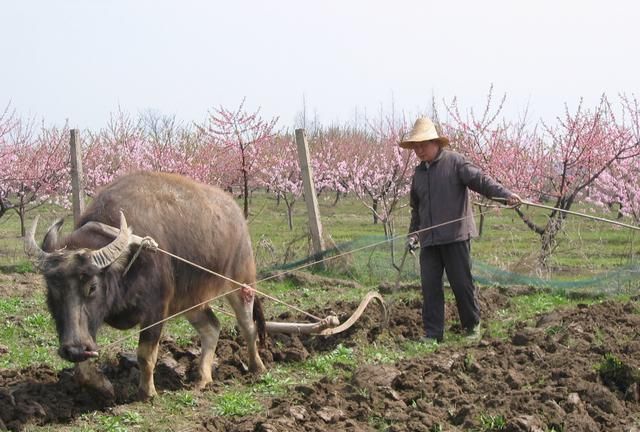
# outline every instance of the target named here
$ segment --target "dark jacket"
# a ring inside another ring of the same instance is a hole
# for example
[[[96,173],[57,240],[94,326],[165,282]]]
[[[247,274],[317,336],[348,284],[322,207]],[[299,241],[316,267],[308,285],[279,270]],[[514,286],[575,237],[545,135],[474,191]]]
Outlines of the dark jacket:
[[[472,212],[468,188],[489,198],[496,197],[507,198],[513,195],[510,191],[484,174],[479,168],[471,163],[462,155],[453,151],[443,149],[431,163],[422,162],[415,170],[410,193],[411,219],[409,233],[465,217],[463,220],[419,233],[421,247],[451,243],[466,240],[478,235]]]

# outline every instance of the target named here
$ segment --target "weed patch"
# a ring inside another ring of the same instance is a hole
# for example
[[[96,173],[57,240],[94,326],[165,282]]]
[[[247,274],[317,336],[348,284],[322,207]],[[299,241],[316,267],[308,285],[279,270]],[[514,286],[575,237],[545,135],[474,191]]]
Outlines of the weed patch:
[[[128,432],[133,429],[137,429],[143,422],[143,418],[137,411],[128,411],[118,415],[112,415],[100,413],[94,413],[82,416],[80,420],[95,425],[92,427],[84,426],[80,428],[80,431],[115,432]]]
[[[484,413],[480,415],[480,432],[495,432],[505,430],[506,426],[506,421],[505,417],[501,415],[497,415],[485,414]]]
[[[17,298],[0,298],[0,318],[4,318],[8,315],[13,315],[18,313],[23,307],[23,303],[21,299]]]
[[[613,354],[607,353],[596,367],[597,371],[605,384],[612,388],[616,388],[625,393],[629,387],[635,383],[640,383],[640,370],[632,367],[626,364]]]
[[[275,396],[284,395],[289,387],[295,383],[290,373],[276,368],[276,369],[267,372],[261,376],[259,381],[255,387],[256,392],[270,396]]]
[[[335,377],[339,368],[344,369],[352,369],[357,365],[357,361],[351,348],[347,348],[340,344],[332,352],[315,357],[305,363],[304,367],[311,372],[331,377]]]
[[[216,415],[227,416],[243,416],[257,413],[263,410],[262,406],[256,399],[252,392],[247,390],[232,390],[227,391],[215,398],[214,403],[214,411]]]
[[[9,265],[0,265],[0,273],[9,274],[18,273],[16,274],[35,273],[36,270],[31,262],[27,261],[23,261],[15,264]]]

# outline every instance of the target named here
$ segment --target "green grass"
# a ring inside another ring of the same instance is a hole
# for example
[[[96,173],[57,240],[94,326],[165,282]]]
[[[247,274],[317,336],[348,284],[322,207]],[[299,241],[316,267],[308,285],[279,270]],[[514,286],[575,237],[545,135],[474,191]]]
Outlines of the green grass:
[[[214,405],[213,410],[216,415],[227,416],[244,416],[257,413],[264,409],[261,403],[256,398],[253,392],[250,389],[242,390],[235,389],[226,391],[219,395],[214,400]]]
[[[85,432],[83,431],[110,432],[128,432],[134,430],[140,430],[140,427],[145,423],[142,415],[135,411],[126,411],[121,414],[117,414],[113,415],[95,412],[81,416],[80,421],[82,423],[88,423],[92,426],[83,425],[73,430]]]
[[[485,432],[495,432],[504,430],[506,427],[506,418],[502,415],[498,415],[486,414],[484,413],[480,415],[480,431]]]
[[[19,298],[14,298],[8,297],[10,298],[0,298],[0,312],[1,316],[13,315],[19,312],[22,308],[23,300]]]
[[[438,351],[440,345],[435,343],[426,343],[419,341],[412,341],[408,340],[398,344],[397,342],[386,340],[383,335],[380,340],[367,344],[360,345],[354,349],[359,363],[384,364],[393,364],[399,361],[419,357],[428,356]],[[450,345],[458,343],[452,337],[444,342]]]
[[[20,230],[20,224],[18,215],[12,211],[8,211],[0,220],[0,273],[19,273],[33,270],[33,268],[25,256]],[[36,238],[41,239],[49,225],[58,217],[64,214],[72,214],[63,208],[51,205],[43,205],[32,211],[27,213],[26,220],[27,230],[36,214],[40,215],[40,222]],[[67,230],[71,222],[67,221]]]
[[[57,356],[57,335],[46,308],[43,293],[38,292],[33,298],[26,299],[9,297],[0,299],[0,323],[5,323],[0,329],[0,343],[8,348],[8,352],[0,357],[0,367],[9,368],[25,367],[32,364],[45,363],[56,369],[72,366]],[[372,363],[392,363],[401,359],[428,354],[437,350],[437,347],[410,341],[400,344],[382,339],[371,344],[363,344],[352,350],[341,346],[336,352],[313,358],[302,367],[311,376],[326,373],[334,374],[342,373],[360,360]],[[573,299],[547,292],[538,292],[534,294],[512,298],[510,307],[498,312],[497,319],[484,323],[490,336],[506,338],[515,324],[532,319],[537,314],[579,303],[599,301]],[[359,289],[337,289],[320,286],[301,289],[288,282],[271,282],[262,285],[264,290],[306,311],[335,300],[359,301],[370,286]],[[99,333],[98,342],[102,356],[110,357],[121,351],[134,352],[137,346],[137,330],[120,331],[104,326]],[[165,324],[165,333],[182,346],[193,344],[197,339],[197,333],[184,318],[176,318]],[[289,310],[286,306],[266,300],[265,304],[267,316],[273,316]],[[217,313],[223,327],[232,332],[235,327],[235,320],[231,317]],[[444,343],[465,345],[465,340],[455,333],[447,332]],[[420,294],[411,292],[399,294],[398,298],[414,298]],[[263,388],[274,390],[274,384],[264,383]],[[117,345],[106,347],[114,341],[118,341]],[[225,311],[231,309],[225,305]],[[447,297],[452,295],[447,290]]]
[[[24,257],[20,257],[22,258],[15,264],[11,264],[0,266],[0,273],[10,274],[15,273],[19,274],[34,273],[36,270],[33,264],[27,261],[23,261]]]
[[[276,367],[268,371],[261,376],[259,380],[254,386],[254,391],[260,395],[273,396],[280,396],[285,395],[288,389],[299,381],[295,380],[290,368],[285,368],[276,366]]]
[[[332,351],[315,355],[305,362],[289,364],[272,369],[250,386],[232,385],[219,393],[208,392],[197,394],[186,390],[161,394],[154,401],[152,410],[145,404],[134,403],[123,407],[121,411],[90,413],[77,420],[66,431],[170,430],[178,419],[186,423],[194,410],[210,409],[212,414],[230,416],[246,415],[263,411],[262,398],[285,395],[293,386],[326,378],[348,378],[357,365],[365,363],[391,363],[417,356],[428,356],[438,350],[438,346],[411,341],[397,343],[383,335],[373,343],[362,343],[350,348],[339,346]],[[632,254],[640,240],[633,238],[633,232],[570,216],[557,253],[552,257],[550,278],[571,280],[587,277],[628,264],[637,258]],[[0,358],[0,367],[13,369],[45,363],[56,369],[72,366],[57,356],[57,336],[46,308],[43,289],[30,296],[0,297],[0,344],[8,349]],[[397,273],[390,265],[387,248],[378,247],[374,255],[369,248],[359,252],[339,265],[332,265],[320,274],[358,280],[363,285],[358,289],[323,286],[298,287],[290,281],[261,283],[257,288],[307,311],[338,301],[359,301],[366,292],[377,287],[380,281],[394,281]],[[287,256],[289,261],[306,257],[310,252],[304,202],[297,202],[294,213],[294,230],[287,228],[285,205],[275,206],[275,200],[258,191],[252,198],[249,223],[258,269],[267,270],[282,264]],[[527,274],[539,247],[538,237],[526,228],[513,211],[503,210],[498,213],[492,211],[485,219],[483,236],[472,243],[473,259],[507,270]],[[319,201],[325,236],[339,244],[365,238],[367,242],[379,241],[383,235],[382,225],[372,225],[370,213],[354,198],[342,199],[333,207],[333,195],[322,195]],[[517,323],[531,322],[537,314],[582,303],[595,303],[599,298],[572,298],[569,291],[539,291],[532,294],[510,298],[510,304],[493,319],[482,323],[489,335],[506,339]],[[16,216],[0,218],[0,272],[17,273],[30,272],[33,268],[24,256]],[[104,327],[99,334],[98,343],[100,347],[122,340],[115,346],[100,352],[103,357],[122,351],[134,351],[137,345],[136,330],[118,331]],[[197,333],[184,318],[178,318],[167,323],[164,330],[181,346],[192,345]],[[48,225],[58,216],[69,212],[50,206],[41,208],[41,221],[37,236],[40,240]],[[405,234],[409,221],[408,207],[397,211],[395,224],[397,234]],[[264,300],[267,318],[290,310],[287,306],[268,300]],[[484,422],[488,430],[499,430],[500,417],[486,412]],[[445,344],[463,347],[468,343],[460,336],[447,331]],[[373,413],[369,423],[383,431],[391,425]],[[404,270],[408,278],[417,278],[415,261],[409,257]],[[217,313],[224,329],[232,331],[236,325],[233,318]],[[541,224],[545,219],[545,212],[530,208],[532,218]],[[420,293],[401,293],[386,299],[415,298]],[[550,333],[564,331],[560,325],[546,330]],[[60,430],[61,426],[55,425],[41,430]],[[603,217],[615,218],[612,213],[599,213]],[[465,364],[473,362],[473,358],[464,357]],[[589,210],[584,206],[577,206],[576,211]],[[64,230],[71,226],[68,220]]]
[[[581,275],[587,276],[637,261],[635,254],[640,238],[635,238],[635,232],[630,230],[569,215],[557,250],[551,260],[552,277],[574,278]],[[259,270],[283,264],[286,256],[289,261],[307,256],[311,248],[307,235],[306,209],[303,201],[296,204],[294,215],[294,229],[289,231],[286,220],[286,207],[282,204],[278,206],[269,194],[257,190],[251,198],[249,225]],[[474,241],[472,251],[474,258],[503,269],[512,269],[518,272],[526,272],[532,265],[539,247],[539,238],[510,210],[489,210],[485,216],[482,237]],[[334,195],[321,195],[319,202],[325,237],[339,244],[372,236],[382,239],[384,232],[381,224],[374,225],[370,214],[360,201],[352,197],[341,198],[337,205],[333,207]],[[0,269],[9,269],[13,272],[30,271],[32,268],[26,259],[19,236],[19,221],[15,215],[9,213],[0,219]],[[43,206],[37,210],[42,216],[37,235],[40,240],[50,222],[59,216],[68,215],[69,211],[52,206]],[[370,249],[356,253],[352,261],[361,265],[350,270],[346,275],[366,278],[368,271],[364,267],[370,254]],[[396,235],[406,233],[409,222],[409,210],[406,206],[396,211],[394,221]],[[541,209],[524,207],[525,212],[537,223],[542,224],[546,220],[547,212]],[[615,212],[594,212],[585,205],[577,204],[573,210],[585,212],[612,219],[616,217]],[[68,221],[63,230],[68,231],[71,225]],[[33,215],[28,215],[28,224],[33,219]]]
[[[383,335],[372,344],[359,344],[351,348],[340,345],[331,351],[314,355],[305,362],[280,365],[270,370],[250,385],[232,384],[221,391],[198,393],[185,390],[161,393],[153,402],[153,409],[141,402],[119,407],[127,411],[88,414],[73,423],[73,431],[95,430],[99,432],[111,430],[169,430],[176,425],[176,419],[188,424],[190,416],[205,409],[210,410],[212,415],[235,416],[249,415],[264,411],[263,398],[285,395],[298,384],[310,384],[322,379],[348,379],[359,364],[368,363],[391,363],[418,356],[429,356],[439,349],[440,345],[429,345],[414,341],[399,343],[390,340]],[[504,337],[516,322],[532,320],[536,314],[585,302],[585,300],[567,298],[549,293],[541,292],[524,296],[511,298],[510,306],[505,309],[503,317],[489,322],[489,324],[504,322],[500,327]],[[485,431],[499,430],[500,416],[493,413],[484,413],[484,423],[479,423]],[[190,337],[196,334],[184,320],[180,319],[169,325],[172,332],[186,331]],[[380,430],[387,430],[390,424],[381,417],[373,415],[370,420],[371,426]],[[448,333],[444,343],[448,346],[458,345],[462,348],[467,344],[463,339]],[[298,294],[286,283],[279,293],[289,301]],[[125,421],[126,412],[140,412],[142,418],[137,424]],[[14,310],[23,305],[18,301],[5,302],[0,304],[5,309]],[[312,295],[323,290],[323,286],[310,289]],[[414,297],[416,293],[400,293],[398,297]],[[465,356],[463,361],[470,364],[475,360],[470,356]],[[50,430],[61,430],[52,426]],[[32,312],[26,316],[35,316]],[[38,322],[39,318],[32,320]]]
[[[438,347],[438,343],[427,343],[416,341],[405,341],[401,346],[402,358],[408,358],[421,356],[429,354],[437,351]]]
[[[332,352],[313,357],[301,365],[305,368],[304,369],[314,374],[330,378],[334,378],[344,373],[344,371],[354,369],[357,364],[357,359],[355,358],[353,349],[338,345]]]
[[[464,365],[465,370],[469,370],[475,361],[475,358],[472,353],[466,353],[464,357],[463,363]]]
[[[392,364],[402,358],[404,354],[398,350],[391,344],[385,344],[381,342],[375,341],[373,343],[365,345],[359,348],[362,356],[367,363],[378,364]]]
[[[392,426],[392,422],[387,419],[383,416],[379,415],[372,415],[368,420],[369,425],[378,431],[387,431]]]
[[[583,300],[573,299],[557,294],[546,292],[538,292],[531,294],[519,296],[511,298],[511,303],[510,307],[498,311],[496,318],[484,323],[485,329],[492,337],[505,338],[517,323],[527,322],[531,323],[532,318],[539,314],[549,312],[556,309],[566,307],[580,303],[594,303],[597,299]]]
[[[605,271],[638,262],[633,252],[637,247],[638,240],[634,240],[634,231],[571,216],[567,219],[565,231],[561,234],[559,246],[551,260],[549,273],[544,276],[560,280],[572,280],[592,277]],[[512,210],[490,210],[485,218],[482,237],[473,241],[472,252],[474,259],[502,269],[525,275],[533,271],[540,245],[538,236],[526,227]],[[289,231],[284,222],[284,207],[277,208],[265,195],[255,194],[254,198],[255,206],[261,208],[260,215],[250,223],[259,268],[270,268],[276,263],[281,264],[288,248],[296,252],[293,256],[289,252],[289,261],[307,256],[310,248],[309,241],[305,236],[306,222],[305,206],[298,207],[293,231]],[[367,246],[383,239],[383,226],[372,224],[370,215],[361,202],[353,198],[341,199],[336,207],[332,207],[332,198],[319,202],[325,234],[338,244],[361,239],[357,246]],[[396,273],[391,264],[388,248],[384,245],[358,251],[348,258],[346,265],[341,265],[336,269],[330,267],[328,272],[357,280],[369,285],[385,280],[395,280]],[[395,218],[396,235],[405,234],[409,223],[409,208],[405,207],[397,211]],[[536,208],[524,209],[540,225],[546,221],[547,212]],[[255,239],[268,239],[273,248],[265,259]],[[404,270],[408,277],[417,277],[417,267],[411,258]],[[403,240],[396,243],[396,262],[399,262]],[[615,219],[615,212],[601,212],[596,215]],[[593,213],[585,205],[577,205],[574,210]]]
[[[0,356],[0,368],[26,367],[33,364],[44,363],[56,368],[62,368],[69,364],[61,360],[57,355],[56,351],[58,347],[54,325],[44,303],[44,295],[39,293],[32,298],[28,299],[14,297],[0,298],[0,344],[6,348],[6,352]]]
[[[606,353],[600,362],[595,367],[595,369],[605,383],[617,388],[624,392],[632,385],[640,382],[640,369],[632,367],[626,364],[616,356],[611,353]]]

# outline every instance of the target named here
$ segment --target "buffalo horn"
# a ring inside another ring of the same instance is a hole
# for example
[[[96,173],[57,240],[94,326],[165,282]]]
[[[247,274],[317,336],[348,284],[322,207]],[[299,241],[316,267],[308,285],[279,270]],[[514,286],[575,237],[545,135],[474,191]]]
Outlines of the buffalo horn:
[[[130,232],[123,212],[121,210],[120,215],[120,230],[116,238],[110,243],[102,248],[91,253],[92,263],[96,266],[101,269],[105,268],[112,264],[128,247],[130,243]]]
[[[25,245],[24,243],[25,252],[28,256],[37,260],[37,265],[39,266],[46,259],[49,254],[40,248],[37,243],[35,239],[35,234],[37,227],[39,216],[36,216],[31,226],[29,231],[25,237]]]
[[[44,241],[43,241],[42,245],[45,251],[50,251],[54,250],[58,248],[58,236],[62,226],[64,222],[64,218],[59,218],[49,227],[44,237]]]

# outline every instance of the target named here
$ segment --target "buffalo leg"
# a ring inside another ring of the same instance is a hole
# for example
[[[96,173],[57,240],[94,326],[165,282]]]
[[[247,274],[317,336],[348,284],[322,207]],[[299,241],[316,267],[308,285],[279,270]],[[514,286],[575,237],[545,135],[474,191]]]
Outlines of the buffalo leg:
[[[157,395],[154,383],[153,375],[158,355],[158,347],[162,329],[161,323],[144,331],[140,334],[137,352],[138,362],[140,370],[140,380],[139,384],[138,397],[143,400],[150,399]]]
[[[199,366],[199,380],[196,384],[196,389],[202,389],[208,384],[212,382],[212,369],[215,358],[215,352],[220,332],[220,324],[216,316],[207,305],[204,309],[187,313],[187,318],[192,325],[197,331],[200,337],[202,350]]]
[[[241,333],[247,342],[249,358],[249,368],[251,372],[258,373],[262,372],[266,369],[258,353],[257,344],[258,335],[256,326],[253,320],[252,312],[253,300],[248,302],[244,300],[239,292],[234,292],[226,297],[234,310]]]

